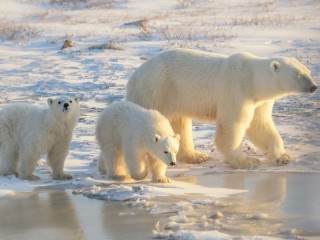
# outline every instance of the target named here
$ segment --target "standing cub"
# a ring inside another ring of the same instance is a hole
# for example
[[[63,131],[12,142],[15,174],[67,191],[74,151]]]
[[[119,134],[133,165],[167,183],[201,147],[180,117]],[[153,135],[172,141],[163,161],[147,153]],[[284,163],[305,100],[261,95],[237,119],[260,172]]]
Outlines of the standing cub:
[[[96,129],[96,137],[100,146],[101,151],[99,159],[99,169],[101,173],[106,173],[114,179],[125,181],[131,177],[136,180],[144,179],[148,173],[148,167],[152,174],[152,181],[157,182],[166,183],[170,181],[165,175],[167,165],[175,166],[176,162],[176,154],[179,148],[179,135],[175,135],[169,122],[166,118],[157,111],[153,110],[147,110],[133,103],[123,101],[112,104],[102,112],[98,121]]]
[[[73,130],[78,122],[79,114],[79,98],[60,97],[55,99],[49,98],[47,101],[50,108],[42,108],[28,104],[12,104],[5,107],[0,111],[0,175],[16,174],[19,178],[33,180],[39,179],[38,176],[33,175],[37,162],[43,154],[47,154],[47,161],[52,169],[52,173],[53,179],[69,179],[73,178],[63,172],[64,162],[68,152]]]

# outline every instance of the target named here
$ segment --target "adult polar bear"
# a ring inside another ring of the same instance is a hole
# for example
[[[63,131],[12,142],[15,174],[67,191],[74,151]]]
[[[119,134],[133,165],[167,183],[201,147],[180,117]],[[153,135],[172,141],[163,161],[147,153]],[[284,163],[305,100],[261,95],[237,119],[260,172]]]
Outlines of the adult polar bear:
[[[180,134],[180,149],[176,159],[190,163],[198,163],[207,160],[208,156],[195,150],[192,138],[192,119],[203,121],[216,121],[215,143],[219,150],[223,152],[225,159],[233,168],[256,168],[259,164],[259,160],[242,155],[242,142],[245,135],[257,146],[267,152],[268,158],[276,164],[280,165],[288,163],[289,157],[284,151],[283,141],[275,127],[272,118],[272,110],[275,99],[291,94],[302,93],[312,93],[317,89],[317,85],[310,75],[310,71],[302,64],[293,58],[282,57],[276,58],[262,58],[246,53],[235,54],[230,56],[192,50],[177,49],[164,51],[143,64],[135,71],[128,82],[126,100],[134,102],[146,108],[156,109],[166,116],[170,121],[175,133]]]

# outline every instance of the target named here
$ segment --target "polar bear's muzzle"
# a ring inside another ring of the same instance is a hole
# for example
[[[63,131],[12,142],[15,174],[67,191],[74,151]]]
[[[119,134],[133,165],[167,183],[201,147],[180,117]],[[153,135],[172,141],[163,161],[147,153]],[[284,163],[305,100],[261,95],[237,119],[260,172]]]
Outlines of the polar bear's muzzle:
[[[68,112],[69,110],[69,104],[68,103],[64,103],[63,108],[63,112]]]
[[[175,166],[177,164],[174,162],[170,162],[170,166]]]

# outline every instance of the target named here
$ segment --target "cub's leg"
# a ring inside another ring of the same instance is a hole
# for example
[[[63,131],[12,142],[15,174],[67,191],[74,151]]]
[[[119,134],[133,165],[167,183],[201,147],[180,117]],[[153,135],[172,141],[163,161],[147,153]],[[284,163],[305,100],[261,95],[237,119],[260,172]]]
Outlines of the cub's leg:
[[[52,175],[53,179],[58,180],[68,180],[72,179],[72,176],[68,174],[65,174],[63,170],[65,160],[68,154],[69,146],[69,141],[67,140],[65,141],[59,141],[59,143],[55,144],[49,152],[47,156],[47,161],[49,165],[52,169]]]
[[[104,166],[104,171],[99,170],[102,174],[106,171],[108,176],[116,180],[123,181],[127,181],[131,180],[130,176],[127,174],[126,167],[124,161],[122,152],[117,149],[117,148],[118,147],[113,144],[109,144],[102,147],[100,157],[99,169],[103,169]]]
[[[36,151],[36,147],[28,146],[26,147],[21,147],[18,154],[17,174],[18,177],[22,179],[31,180],[36,180],[41,179],[37,176],[32,174],[35,169],[37,164],[37,162],[40,158],[40,154]]]
[[[18,155],[16,151],[16,147],[14,146],[9,146],[4,144],[6,143],[0,143],[0,175],[7,175],[16,174],[16,170],[17,160]]]
[[[107,173],[106,168],[106,167],[104,158],[101,151],[98,158],[98,168],[100,173],[104,175]]]
[[[170,181],[170,179],[165,176],[167,165],[160,160],[156,158],[155,158],[148,154],[147,156],[148,166],[152,174],[152,182],[163,183],[169,183]]]
[[[129,142],[124,148],[124,151],[125,161],[127,165],[129,171],[132,178],[136,180],[141,180],[147,177],[148,171],[146,164],[146,153],[138,149],[135,149],[134,144],[132,146]]]

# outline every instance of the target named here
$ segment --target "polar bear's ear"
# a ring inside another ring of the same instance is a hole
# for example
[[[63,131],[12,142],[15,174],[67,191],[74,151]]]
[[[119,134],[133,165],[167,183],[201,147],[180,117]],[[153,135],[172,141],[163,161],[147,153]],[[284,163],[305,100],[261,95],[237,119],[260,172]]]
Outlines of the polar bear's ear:
[[[78,103],[79,103],[79,97],[77,96],[73,99]]]
[[[53,104],[54,100],[55,99],[49,98],[47,100],[48,105],[51,106]]]
[[[177,141],[179,142],[180,140],[180,135],[179,134],[175,134],[175,136],[174,136]]]
[[[280,71],[279,70],[279,64],[280,66],[279,62],[275,61],[272,61],[271,66],[272,70],[276,72]]]
[[[158,142],[161,138],[158,134],[155,134],[154,138],[154,142]]]

